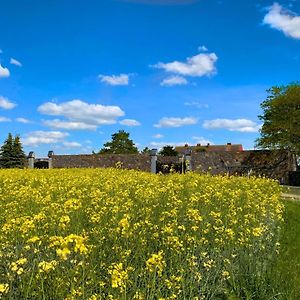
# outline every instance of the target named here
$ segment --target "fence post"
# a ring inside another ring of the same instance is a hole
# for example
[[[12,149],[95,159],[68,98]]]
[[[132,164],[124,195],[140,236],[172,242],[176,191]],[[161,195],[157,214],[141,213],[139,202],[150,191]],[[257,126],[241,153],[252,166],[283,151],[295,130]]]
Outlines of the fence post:
[[[151,173],[156,174],[156,170],[157,154],[157,149],[152,149],[150,153],[151,159]]]
[[[48,154],[49,161],[48,162],[48,166],[49,170],[51,168],[53,168],[52,157],[54,154],[54,152],[53,151],[49,151]]]
[[[28,160],[28,168],[30,169],[34,169],[35,154],[32,150],[30,153],[29,151],[29,154],[27,158]]]

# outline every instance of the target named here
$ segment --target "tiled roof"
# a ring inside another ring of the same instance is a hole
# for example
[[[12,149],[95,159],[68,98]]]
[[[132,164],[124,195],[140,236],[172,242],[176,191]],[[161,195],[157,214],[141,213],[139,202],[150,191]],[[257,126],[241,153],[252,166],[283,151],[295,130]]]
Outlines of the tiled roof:
[[[243,151],[243,147],[242,144],[234,144],[228,143],[224,145],[212,145],[208,144],[206,145],[202,145],[198,144],[193,146],[188,145],[175,147],[175,150],[180,153],[184,153],[189,150],[190,150],[195,153],[196,152],[212,152],[225,151],[234,152]]]

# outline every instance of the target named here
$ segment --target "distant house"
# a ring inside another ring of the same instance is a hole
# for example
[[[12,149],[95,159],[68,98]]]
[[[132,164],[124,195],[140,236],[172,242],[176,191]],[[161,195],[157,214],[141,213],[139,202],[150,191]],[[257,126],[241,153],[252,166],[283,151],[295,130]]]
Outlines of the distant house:
[[[193,146],[186,144],[183,146],[179,146],[175,147],[175,150],[180,154],[184,154],[188,151],[191,151],[192,153],[203,152],[239,152],[243,151],[243,147],[242,144],[234,144],[228,143],[224,145],[210,145],[209,143],[205,145],[198,144]]]

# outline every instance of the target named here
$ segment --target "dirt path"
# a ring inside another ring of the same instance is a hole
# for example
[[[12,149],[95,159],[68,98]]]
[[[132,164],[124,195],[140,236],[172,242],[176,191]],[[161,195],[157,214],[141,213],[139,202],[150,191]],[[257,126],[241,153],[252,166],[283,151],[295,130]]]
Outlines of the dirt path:
[[[300,195],[291,194],[283,193],[282,192],[282,197],[289,200],[300,201]]]

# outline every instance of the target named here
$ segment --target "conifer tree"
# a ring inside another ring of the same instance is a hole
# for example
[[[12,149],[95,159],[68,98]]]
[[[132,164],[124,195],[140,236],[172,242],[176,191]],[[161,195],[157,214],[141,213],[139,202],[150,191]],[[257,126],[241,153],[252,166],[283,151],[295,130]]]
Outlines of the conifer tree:
[[[11,163],[13,150],[13,137],[11,133],[9,133],[7,138],[4,142],[4,143],[0,149],[0,167],[3,168],[9,168],[11,167]]]
[[[22,145],[20,139],[21,138],[17,135],[14,140],[13,145],[13,159],[14,157],[13,166],[15,168],[23,168],[25,167],[26,157],[25,153],[24,153]]]
[[[22,168],[25,166],[26,158],[25,154],[22,147],[19,136],[13,137],[11,133],[9,133],[7,138],[4,142],[4,143],[0,149],[0,167],[3,168]]]

